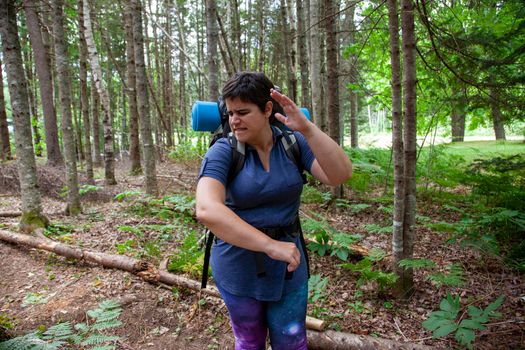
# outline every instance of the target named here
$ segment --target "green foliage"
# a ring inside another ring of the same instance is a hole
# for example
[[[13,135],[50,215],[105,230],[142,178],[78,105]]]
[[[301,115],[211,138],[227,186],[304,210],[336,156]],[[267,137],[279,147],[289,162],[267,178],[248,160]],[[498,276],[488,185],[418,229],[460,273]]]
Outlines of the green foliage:
[[[308,300],[311,305],[318,301],[326,298],[325,291],[329,281],[329,277],[323,277],[319,274],[311,275],[308,281],[308,287],[309,293]]]
[[[132,198],[136,198],[140,197],[144,195],[143,192],[136,190],[129,190],[115,195],[114,199],[117,201],[122,201],[126,199]]]
[[[7,332],[12,329],[13,329],[15,325],[15,321],[7,314],[4,313],[0,313],[0,341],[1,341],[7,338]]]
[[[103,188],[100,186],[84,184],[79,187],[79,193],[81,196],[86,194],[90,192],[95,192],[100,190]]]
[[[476,159],[467,169],[466,174],[465,183],[471,186],[474,194],[478,194],[487,198],[488,203],[490,200],[491,205],[497,207],[499,206],[514,210],[525,211],[525,156],[521,154],[506,156],[500,156],[488,159]]]
[[[177,195],[165,196],[159,199],[148,196],[142,196],[133,201],[128,208],[133,214],[145,217],[150,216],[156,217],[162,220],[179,220],[186,223],[195,223],[194,214],[195,200],[193,196]]]
[[[321,204],[326,202],[327,201],[325,192],[323,193],[314,187],[309,185],[305,185],[303,189],[301,196],[301,202],[307,204]]]
[[[43,235],[49,238],[56,238],[65,236],[69,236],[74,233],[75,228],[73,225],[56,222],[56,223],[48,225],[44,230]]]
[[[196,277],[202,272],[204,254],[199,245],[199,238],[196,232],[192,230],[184,237],[179,246],[171,257],[168,267],[168,271],[173,272],[180,272],[189,274]]]
[[[47,303],[48,299],[47,297],[39,293],[28,292],[25,296],[22,302],[21,307],[25,307],[29,305],[43,304]]]
[[[81,344],[85,350],[100,350],[104,349],[111,350],[116,348],[111,344],[120,339],[120,337],[103,334],[102,332],[114,328],[121,326],[122,322],[118,320],[122,310],[119,303],[111,300],[105,300],[99,304],[98,308],[86,312],[89,317],[90,323],[80,323],[73,326],[69,322],[61,323],[52,326],[46,330],[41,330],[27,334],[23,336],[11,339],[0,343],[0,350],[55,350],[60,349],[69,344]]]
[[[350,209],[353,214],[356,214],[369,208],[372,207],[371,205],[362,203],[363,204],[354,204],[349,206]]]
[[[393,231],[393,227],[392,225],[388,226],[384,226],[384,227],[377,224],[368,224],[364,225],[364,227],[367,231],[371,233],[382,234],[391,234]]]
[[[360,240],[362,237],[361,235],[344,233],[332,228],[325,219],[318,215],[319,220],[309,219],[304,220],[302,224],[303,230],[306,235],[314,236],[314,241],[307,244],[309,250],[316,253],[320,256],[323,256],[329,252],[330,252],[330,256],[335,256],[344,261],[346,261],[351,251],[350,246]]]
[[[422,268],[434,268],[436,265],[434,261],[427,259],[404,259],[398,262],[398,264],[400,267],[417,269]]]
[[[373,260],[375,257],[376,259],[380,256],[377,253],[374,258],[367,257],[363,258],[363,259],[356,263],[348,263],[340,265],[342,267],[350,270],[359,274],[359,278],[356,284],[358,288],[362,287],[365,283],[372,282],[377,283],[379,291],[384,291],[388,287],[392,285],[396,282],[398,278],[397,274],[374,269],[374,262],[379,260]]]
[[[196,160],[200,158],[204,155],[202,148],[197,145],[190,139],[182,141],[172,149],[169,154],[169,158],[178,161],[192,161]]]
[[[444,337],[451,333],[455,333],[455,339],[463,346],[472,349],[472,343],[475,338],[475,332],[483,330],[486,328],[483,324],[488,322],[492,318],[500,317],[501,315],[495,311],[500,307],[505,297],[501,296],[491,303],[484,309],[469,305],[467,309],[469,318],[463,318],[463,313],[458,320],[458,315],[462,309],[459,296],[453,296],[448,292],[446,298],[441,300],[440,305],[440,310],[432,312],[427,320],[422,323],[423,327],[433,332],[433,337],[436,338]]]
[[[463,271],[462,267],[458,264],[452,264],[445,268],[449,271],[445,273],[439,272],[431,274],[426,278],[429,280],[435,285],[439,288],[444,285],[449,286],[460,286],[466,284],[463,275]]]
[[[321,314],[327,311],[323,306],[322,308],[322,302],[326,300],[327,297],[326,292],[326,288],[329,282],[329,277],[323,277],[319,274],[314,274],[316,275],[311,275],[308,281],[308,296],[309,304],[312,305],[312,315],[315,317],[320,317]]]

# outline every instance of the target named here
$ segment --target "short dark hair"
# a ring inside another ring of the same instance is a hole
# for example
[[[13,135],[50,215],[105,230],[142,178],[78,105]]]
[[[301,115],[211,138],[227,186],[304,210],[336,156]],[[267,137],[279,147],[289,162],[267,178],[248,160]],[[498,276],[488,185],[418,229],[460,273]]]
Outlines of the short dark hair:
[[[262,72],[238,72],[233,75],[225,84],[222,90],[222,98],[225,100],[231,98],[240,98],[242,101],[254,103],[264,113],[267,101],[273,101],[273,107],[271,121],[274,117],[275,112],[283,113],[281,107],[270,95],[270,89],[276,88],[269,78]]]

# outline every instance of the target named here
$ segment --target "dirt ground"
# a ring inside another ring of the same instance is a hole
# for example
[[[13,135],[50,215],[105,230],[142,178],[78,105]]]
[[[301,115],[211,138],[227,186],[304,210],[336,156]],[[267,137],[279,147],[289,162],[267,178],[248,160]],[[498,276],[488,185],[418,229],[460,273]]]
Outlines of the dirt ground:
[[[86,311],[95,308],[101,300],[116,299],[123,304],[122,325],[111,334],[120,336],[116,349],[233,349],[233,339],[226,310],[221,300],[183,289],[173,292],[169,287],[151,284],[132,274],[64,258],[48,252],[0,242],[0,315],[6,315],[15,322],[9,335],[20,335],[44,325],[48,327],[62,321],[77,323],[86,321]],[[330,279],[325,297],[314,305],[309,305],[309,313],[326,321],[330,329],[452,349],[458,347],[452,336],[442,339],[435,339],[420,325],[438,306],[447,291],[461,296],[463,306],[468,303],[483,307],[501,295],[505,295],[505,301],[499,310],[503,316],[490,322],[485,330],[479,333],[474,343],[474,349],[525,349],[525,282],[523,277],[496,260],[476,252],[445,243],[447,236],[419,225],[414,256],[432,258],[441,268],[454,262],[462,265],[467,282],[463,287],[435,288],[420,271],[415,273],[415,294],[407,301],[398,301],[386,293],[379,293],[374,285],[365,286],[363,297],[356,300],[356,275],[337,266],[342,262],[334,257],[321,257],[310,254],[312,274],[319,274]],[[126,211],[127,202],[114,201],[114,196],[125,191],[141,189],[144,177],[127,175],[125,166],[121,165],[117,177],[118,185],[105,188],[94,195],[88,194],[83,200],[83,213],[77,217],[69,217],[62,214],[64,203],[58,194],[63,184],[63,177],[58,170],[40,167],[40,176],[44,211],[53,223],[73,224],[76,228],[66,243],[91,250],[116,254],[115,243],[124,241],[128,233],[117,230],[117,226],[162,223],[160,218],[135,216]],[[380,247],[390,252],[390,239],[388,235],[369,234],[363,225],[389,220],[389,215],[378,210],[381,204],[371,201],[371,207],[356,214],[344,208],[326,210],[318,205],[303,205],[302,213],[317,212],[327,216],[331,224],[340,231],[363,234],[362,245],[367,248]],[[193,192],[198,164],[175,164],[167,161],[158,165],[159,187],[162,195]],[[0,213],[20,211],[20,202],[12,168],[2,164],[0,171]],[[455,222],[457,215],[423,199],[419,203],[419,213],[436,221]],[[19,217],[0,217],[0,229],[15,231]],[[45,296],[45,302],[26,305],[22,303],[30,292]],[[175,249],[177,232],[173,232],[174,239],[161,249],[164,253]]]

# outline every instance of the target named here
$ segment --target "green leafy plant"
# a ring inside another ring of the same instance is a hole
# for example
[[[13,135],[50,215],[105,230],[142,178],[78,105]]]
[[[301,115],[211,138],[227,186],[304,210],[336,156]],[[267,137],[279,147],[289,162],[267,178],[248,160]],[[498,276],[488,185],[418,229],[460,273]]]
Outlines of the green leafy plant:
[[[100,186],[86,184],[79,186],[79,193],[81,196],[91,192],[95,192],[100,190],[103,188]]]
[[[326,300],[326,288],[329,282],[329,277],[323,277],[319,274],[314,274],[316,275],[311,275],[308,281],[308,296],[309,304],[313,305],[312,310],[312,315],[315,317],[319,317],[323,313],[327,311],[322,305],[322,301]]]
[[[435,285],[439,288],[444,285],[449,286],[460,286],[466,284],[463,275],[463,270],[460,264],[452,264],[446,267],[448,272],[442,273],[444,272],[438,272],[430,275],[426,278],[429,280]]]
[[[472,350],[472,343],[475,338],[475,332],[483,330],[486,328],[483,324],[488,322],[492,318],[496,318],[502,315],[495,311],[500,307],[505,297],[501,296],[488,305],[484,310],[474,306],[469,305],[467,309],[469,318],[464,317],[464,313],[458,318],[459,313],[462,309],[459,296],[453,296],[448,292],[446,298],[441,300],[440,305],[440,310],[432,312],[427,320],[422,323],[423,327],[433,332],[433,337],[436,338],[444,337],[452,333],[455,333],[455,339],[462,345]]]
[[[39,293],[28,292],[23,299],[21,307],[25,307],[29,305],[43,304],[47,303],[48,299],[49,298]]]
[[[129,190],[131,191],[126,191],[115,195],[114,199],[117,201],[122,201],[129,198],[135,198],[140,197],[144,195],[143,192],[136,190]]]
[[[367,224],[363,226],[367,231],[371,233],[382,234],[388,234],[392,233],[393,229],[393,227],[392,225],[388,226],[384,226],[384,227],[377,224]]]
[[[168,266],[168,271],[173,272],[180,272],[187,273],[193,276],[198,276],[202,270],[204,254],[199,245],[199,239],[197,233],[194,231],[190,231],[182,240],[180,245],[171,257]]]
[[[404,259],[400,261],[399,261],[398,265],[401,267],[408,268],[419,269],[424,268],[422,269],[432,268],[436,267],[436,263],[433,261],[429,259]]]
[[[363,203],[361,204],[354,204],[349,206],[350,209],[353,214],[356,214],[371,207],[373,207],[372,206],[368,204]]]
[[[58,222],[51,224],[46,227],[43,233],[45,237],[52,238],[56,238],[60,237],[69,236],[74,233],[75,229],[73,225]]]
[[[15,325],[15,321],[7,314],[4,313],[0,313],[0,341],[1,341],[7,338],[7,332],[12,329],[13,329]]]
[[[360,288],[366,283],[371,282],[377,283],[378,288],[380,292],[386,290],[384,289],[394,284],[397,280],[399,278],[397,274],[390,272],[384,272],[380,270],[374,269],[374,262],[380,261],[373,257],[368,256],[356,263],[349,263],[341,264],[340,266],[346,269],[348,269],[359,274],[359,277],[356,283],[357,287]]]
[[[69,344],[74,344],[81,345],[83,349],[90,350],[111,350],[117,348],[112,344],[121,338],[118,336],[104,334],[107,330],[118,327],[122,324],[118,319],[122,311],[119,303],[111,300],[105,300],[99,304],[98,308],[87,312],[89,322],[76,324],[72,327],[71,323],[67,322],[57,324],[50,327],[46,330],[40,330],[31,332],[23,336],[17,337],[0,343],[0,350],[55,350],[60,349]]]

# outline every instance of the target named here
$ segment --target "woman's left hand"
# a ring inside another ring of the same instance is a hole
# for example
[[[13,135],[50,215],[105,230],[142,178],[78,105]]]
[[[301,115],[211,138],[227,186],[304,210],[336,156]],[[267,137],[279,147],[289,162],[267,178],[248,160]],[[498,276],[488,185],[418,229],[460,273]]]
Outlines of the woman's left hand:
[[[307,131],[310,125],[310,121],[306,117],[295,103],[290,98],[274,89],[271,89],[270,92],[271,97],[282,106],[284,111],[285,115],[278,113],[275,114],[276,118],[286,126],[292,130],[301,132],[303,135]]]

